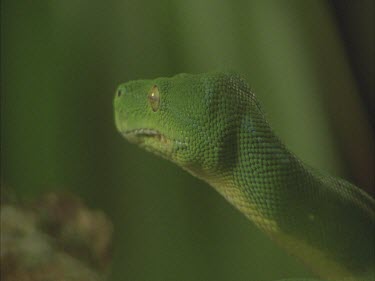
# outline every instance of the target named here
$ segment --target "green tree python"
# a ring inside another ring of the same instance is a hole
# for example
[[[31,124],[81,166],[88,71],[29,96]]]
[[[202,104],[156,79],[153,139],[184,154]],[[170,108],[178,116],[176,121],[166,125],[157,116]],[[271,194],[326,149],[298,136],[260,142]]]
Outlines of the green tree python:
[[[266,234],[288,252],[299,258],[320,278],[325,280],[350,281],[374,280],[374,248],[375,200],[359,188],[342,179],[336,178],[308,166],[287,149],[271,128],[258,101],[246,82],[238,74],[214,72],[202,74],[180,74],[173,77],[131,81],[120,85],[117,89],[114,100],[115,120],[117,129],[127,140],[171,161],[212,186]]]

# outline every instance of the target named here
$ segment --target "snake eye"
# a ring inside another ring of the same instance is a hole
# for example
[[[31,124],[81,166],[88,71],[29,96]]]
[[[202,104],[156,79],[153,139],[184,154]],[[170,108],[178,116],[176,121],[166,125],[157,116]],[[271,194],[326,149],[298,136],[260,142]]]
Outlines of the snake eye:
[[[155,112],[159,109],[160,101],[160,95],[158,89],[158,88],[155,84],[151,89],[148,95],[148,100],[153,111]]]

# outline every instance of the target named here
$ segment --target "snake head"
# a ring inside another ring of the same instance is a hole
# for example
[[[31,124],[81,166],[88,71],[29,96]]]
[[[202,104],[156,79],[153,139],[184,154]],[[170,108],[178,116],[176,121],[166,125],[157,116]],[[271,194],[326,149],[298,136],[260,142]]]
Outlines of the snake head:
[[[201,75],[181,74],[168,78],[160,78],[153,80],[138,80],[122,84],[117,88],[114,100],[115,120],[117,129],[127,140],[174,162],[195,174],[220,169],[221,157],[227,157],[229,153],[235,156],[236,150],[239,124],[244,113],[250,106],[254,106],[255,99],[248,86],[238,74],[214,72]]]

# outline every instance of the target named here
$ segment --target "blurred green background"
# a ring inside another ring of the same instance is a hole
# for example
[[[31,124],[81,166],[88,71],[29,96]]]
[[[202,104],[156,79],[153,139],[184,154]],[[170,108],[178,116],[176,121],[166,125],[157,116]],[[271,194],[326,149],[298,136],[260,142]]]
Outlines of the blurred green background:
[[[69,190],[81,196],[90,207],[103,210],[113,221],[115,228],[111,280],[270,280],[289,277],[312,276],[301,263],[284,253],[211,188],[170,163],[145,152],[123,140],[114,127],[112,101],[116,85],[128,80],[172,75],[181,72],[201,73],[211,70],[234,70],[243,74],[259,97],[275,130],[290,148],[307,163],[348,179],[373,194],[373,145],[372,128],[374,57],[373,1],[228,1],[165,1],[73,1],[40,1],[2,0],[1,5],[1,183],[15,190],[21,197],[32,198],[50,190]]]

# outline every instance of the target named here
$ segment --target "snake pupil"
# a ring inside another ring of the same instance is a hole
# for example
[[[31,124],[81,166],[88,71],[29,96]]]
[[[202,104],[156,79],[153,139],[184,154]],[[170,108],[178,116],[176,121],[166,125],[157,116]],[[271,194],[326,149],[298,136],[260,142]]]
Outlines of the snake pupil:
[[[155,112],[159,109],[160,99],[160,95],[158,89],[158,88],[155,84],[151,89],[148,95],[148,100],[153,111]]]

